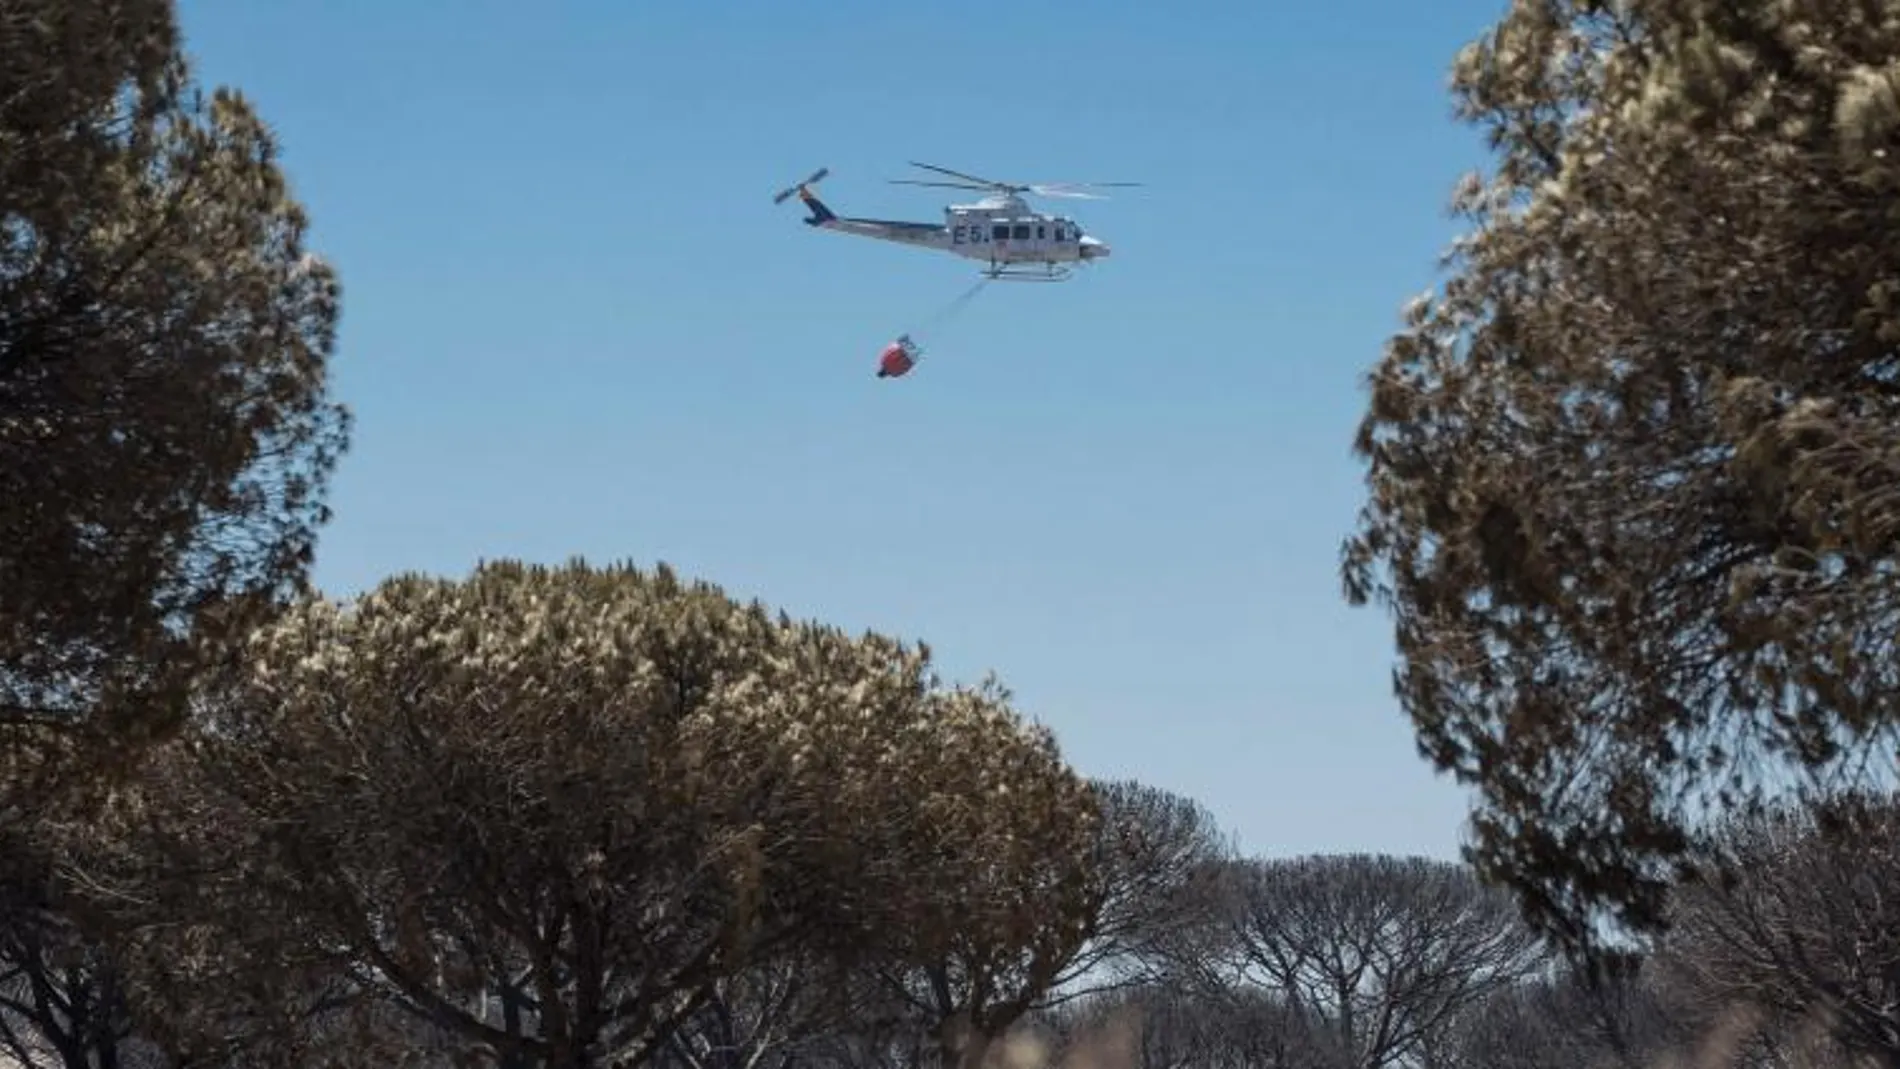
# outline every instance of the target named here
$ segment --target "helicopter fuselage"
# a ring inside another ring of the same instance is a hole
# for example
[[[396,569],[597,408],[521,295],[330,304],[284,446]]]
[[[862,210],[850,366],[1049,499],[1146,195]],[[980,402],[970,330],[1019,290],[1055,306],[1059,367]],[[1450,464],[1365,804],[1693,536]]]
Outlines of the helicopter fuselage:
[[[975,203],[947,206],[943,224],[840,216],[832,212],[803,185],[795,190],[810,212],[804,222],[816,228],[938,250],[987,264],[990,277],[1057,280],[1068,276],[1068,264],[1091,262],[1109,256],[1109,245],[1085,233],[1073,219],[1037,211],[1014,195],[988,197]]]
[[[1085,234],[1074,219],[1035,211],[1017,197],[992,198],[970,205],[951,205],[944,210],[949,251],[968,258],[1004,264],[1031,263],[1059,264],[1104,258],[1111,252],[1106,244]]]

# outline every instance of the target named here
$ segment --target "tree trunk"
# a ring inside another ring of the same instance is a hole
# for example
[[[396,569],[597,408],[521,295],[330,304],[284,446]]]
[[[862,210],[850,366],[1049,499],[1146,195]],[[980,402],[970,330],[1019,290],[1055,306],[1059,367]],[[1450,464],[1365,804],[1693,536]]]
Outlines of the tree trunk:
[[[502,1007],[504,1028],[509,1036],[518,1038],[523,1036],[522,1010],[524,1001],[518,988],[512,983],[504,982],[499,992]],[[535,1069],[533,1058],[526,1053],[517,1049],[504,1052],[498,1061],[498,1069]]]

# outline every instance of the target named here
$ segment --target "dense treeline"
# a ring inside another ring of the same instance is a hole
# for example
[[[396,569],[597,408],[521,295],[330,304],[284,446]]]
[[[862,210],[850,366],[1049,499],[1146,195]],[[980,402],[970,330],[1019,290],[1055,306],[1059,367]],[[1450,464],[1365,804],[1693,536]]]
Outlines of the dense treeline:
[[[999,686],[938,679],[927,647],[798,620],[659,567],[487,563],[456,579],[400,575],[345,603],[312,592],[306,578],[351,417],[328,393],[340,291],[276,162],[275,137],[238,92],[196,88],[168,0],[0,0],[0,1052],[25,1065],[92,1069],[387,1066],[708,1069],[1032,1069],[1057,1062],[1134,1069],[1575,1069],[1672,1064],[1900,1066],[1900,804],[1895,770],[1896,300],[1893,197],[1900,175],[1900,1],[1521,0],[1455,64],[1460,116],[1488,129],[1499,166],[1460,195],[1473,225],[1444,294],[1419,302],[1379,368],[1361,438],[1372,496],[1347,555],[1348,594],[1392,609],[1402,661],[1397,693],[1429,757],[1479,790],[1473,850],[1463,862],[1355,855],[1243,856],[1193,799],[1139,783],[1090,780]]]
[[[642,638],[661,654],[630,672],[681,716],[597,720],[615,701],[580,701],[566,720],[500,692],[504,678],[529,695],[553,682],[552,665],[521,667],[516,644],[490,645],[506,673],[469,672],[452,703],[417,698],[414,681],[454,669],[401,653],[430,645],[385,619],[358,619],[357,639],[384,629],[389,645],[361,649],[377,680],[316,689],[221,739],[171,747],[105,821],[38,840],[70,852],[54,867],[79,877],[59,900],[13,901],[0,952],[0,1042],[28,1066],[650,1065],[664,1069],[886,1069],[1088,1061],[1130,1069],[1201,1067],[1646,1067],[1716,1054],[1731,1066],[1897,1064],[1900,802],[1842,799],[1824,823],[1801,811],[1734,824],[1706,845],[1733,854],[1747,880],[1684,890],[1667,936],[1616,969],[1587,971],[1551,952],[1503,894],[1460,863],[1362,854],[1275,859],[1240,856],[1192,800],[1134,782],[1081,782],[985,696],[841,672],[821,705],[784,707],[846,735],[867,714],[916,737],[916,755],[838,750],[805,781],[791,753],[761,753],[798,734],[777,725],[730,747],[688,745],[686,723],[752,715],[750,705],[678,704],[680,653],[717,648],[664,612]],[[312,647],[309,618],[274,638],[287,660],[263,673],[277,691],[277,672],[338,672],[337,650]],[[449,621],[478,601],[514,613],[499,591],[537,573],[500,567],[453,593],[430,587]],[[987,791],[939,771],[930,750],[982,748]],[[701,623],[784,626],[715,598],[697,603]],[[660,602],[712,594],[623,571],[608,574]],[[851,645],[831,632],[791,629],[782,639],[837,658]],[[888,706],[835,700],[884,681]],[[1008,840],[1024,833],[1043,838],[1010,869]],[[945,808],[969,807],[965,831],[939,831]],[[1074,837],[1066,854],[1049,850],[1050,826]],[[554,572],[580,586],[603,582],[600,572]],[[895,838],[843,837],[837,823]],[[868,651],[876,673],[899,650]],[[442,645],[464,664],[475,646]],[[461,630],[473,644],[500,627]]]

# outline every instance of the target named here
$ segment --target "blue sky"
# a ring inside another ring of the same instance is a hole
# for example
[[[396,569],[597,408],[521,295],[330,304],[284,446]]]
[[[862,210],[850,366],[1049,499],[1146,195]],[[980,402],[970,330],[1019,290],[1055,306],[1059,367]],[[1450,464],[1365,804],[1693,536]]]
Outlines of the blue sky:
[[[461,575],[482,557],[662,561],[803,616],[929,640],[954,678],[995,670],[1086,774],[1134,778],[1195,796],[1255,853],[1367,850],[1454,856],[1464,813],[1461,791],[1429,772],[1389,691],[1392,640],[1383,614],[1342,603],[1336,557],[1362,493],[1349,447],[1368,369],[1407,297],[1433,284],[1454,178],[1482,160],[1474,135],[1451,124],[1444,80],[1453,53],[1501,10],[1500,0],[1355,0],[1289,5],[1209,0],[1168,16],[1164,4],[626,2],[182,0],[180,13],[203,80],[242,87],[284,138],[286,168],[314,219],[313,244],[341,269],[345,302],[336,387],[359,421],[317,567],[324,588],[347,595],[401,569]],[[974,266],[942,255],[809,230],[770,194],[823,165],[833,171],[819,191],[838,212],[938,220],[945,191],[891,186],[913,159],[1014,181],[1143,181],[1108,201],[1053,201],[1114,247],[1114,258],[1064,285],[991,285],[946,327],[918,332],[931,357],[908,379],[875,380],[875,352],[968,287]]]

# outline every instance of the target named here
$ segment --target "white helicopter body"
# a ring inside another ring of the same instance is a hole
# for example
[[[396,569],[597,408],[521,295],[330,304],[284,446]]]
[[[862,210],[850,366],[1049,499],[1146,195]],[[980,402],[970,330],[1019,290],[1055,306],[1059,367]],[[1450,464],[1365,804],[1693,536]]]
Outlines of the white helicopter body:
[[[839,216],[818,199],[809,189],[829,173],[824,167],[802,182],[775,195],[775,203],[796,195],[811,213],[803,220],[812,227],[945,252],[985,264],[984,275],[995,280],[1059,281],[1070,277],[1072,264],[1087,264],[1109,257],[1111,246],[1089,234],[1071,217],[1036,211],[1019,194],[1023,192],[1100,199],[1074,190],[1077,185],[1133,185],[1137,183],[1091,183],[1029,186],[992,182],[925,164],[912,164],[965,180],[959,183],[893,180],[898,184],[988,190],[991,194],[975,202],[945,206],[943,223]]]

